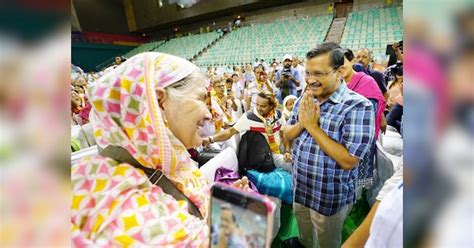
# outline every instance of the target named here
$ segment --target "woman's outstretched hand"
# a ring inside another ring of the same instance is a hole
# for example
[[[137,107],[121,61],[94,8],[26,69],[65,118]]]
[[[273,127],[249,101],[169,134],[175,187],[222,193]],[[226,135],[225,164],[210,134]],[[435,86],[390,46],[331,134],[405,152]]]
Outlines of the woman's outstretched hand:
[[[233,186],[243,190],[246,191],[250,191],[249,181],[247,177],[245,176],[243,177],[232,184]]]

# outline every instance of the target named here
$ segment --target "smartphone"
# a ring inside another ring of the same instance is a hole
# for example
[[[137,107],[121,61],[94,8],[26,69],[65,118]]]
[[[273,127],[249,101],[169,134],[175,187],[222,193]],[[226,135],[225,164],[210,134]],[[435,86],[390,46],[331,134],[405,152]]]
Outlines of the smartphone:
[[[273,221],[272,212],[274,207],[272,202],[264,196],[253,193],[245,192],[234,187],[219,183],[212,185],[211,192],[210,243],[210,247],[265,247],[269,248],[271,245]]]

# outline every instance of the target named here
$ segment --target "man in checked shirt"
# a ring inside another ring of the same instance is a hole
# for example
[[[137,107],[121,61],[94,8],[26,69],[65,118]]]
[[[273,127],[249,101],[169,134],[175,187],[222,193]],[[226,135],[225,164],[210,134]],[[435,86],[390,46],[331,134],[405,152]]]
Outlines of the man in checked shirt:
[[[298,224],[300,234],[298,238],[288,240],[284,243],[292,247],[298,247],[302,244],[307,247],[314,247],[317,242],[319,248],[341,247],[341,234],[344,221],[356,200],[355,196],[356,182],[358,175],[357,167],[360,161],[368,151],[374,138],[375,126],[374,108],[369,100],[347,88],[346,83],[340,78],[344,73],[344,57],[342,49],[335,43],[326,42],[307,52],[306,75],[307,89],[296,105],[284,131],[284,136],[289,140],[294,140],[292,157],[293,161],[294,203],[293,208]]]

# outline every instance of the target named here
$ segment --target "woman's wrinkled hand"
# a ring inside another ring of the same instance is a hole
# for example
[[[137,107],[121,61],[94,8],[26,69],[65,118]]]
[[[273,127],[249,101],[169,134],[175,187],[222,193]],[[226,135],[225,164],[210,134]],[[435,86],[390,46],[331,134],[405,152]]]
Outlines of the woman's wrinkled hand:
[[[232,184],[233,186],[243,190],[246,191],[250,191],[249,181],[247,177],[245,176],[243,177]]]

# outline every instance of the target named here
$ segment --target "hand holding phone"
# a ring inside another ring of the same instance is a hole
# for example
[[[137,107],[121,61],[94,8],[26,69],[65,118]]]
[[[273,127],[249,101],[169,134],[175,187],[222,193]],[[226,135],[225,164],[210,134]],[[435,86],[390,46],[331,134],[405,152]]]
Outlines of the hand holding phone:
[[[271,243],[273,220],[272,216],[273,206],[272,202],[264,196],[253,193],[246,192],[235,187],[217,183],[211,187],[211,239],[210,241],[211,247],[270,247]]]

